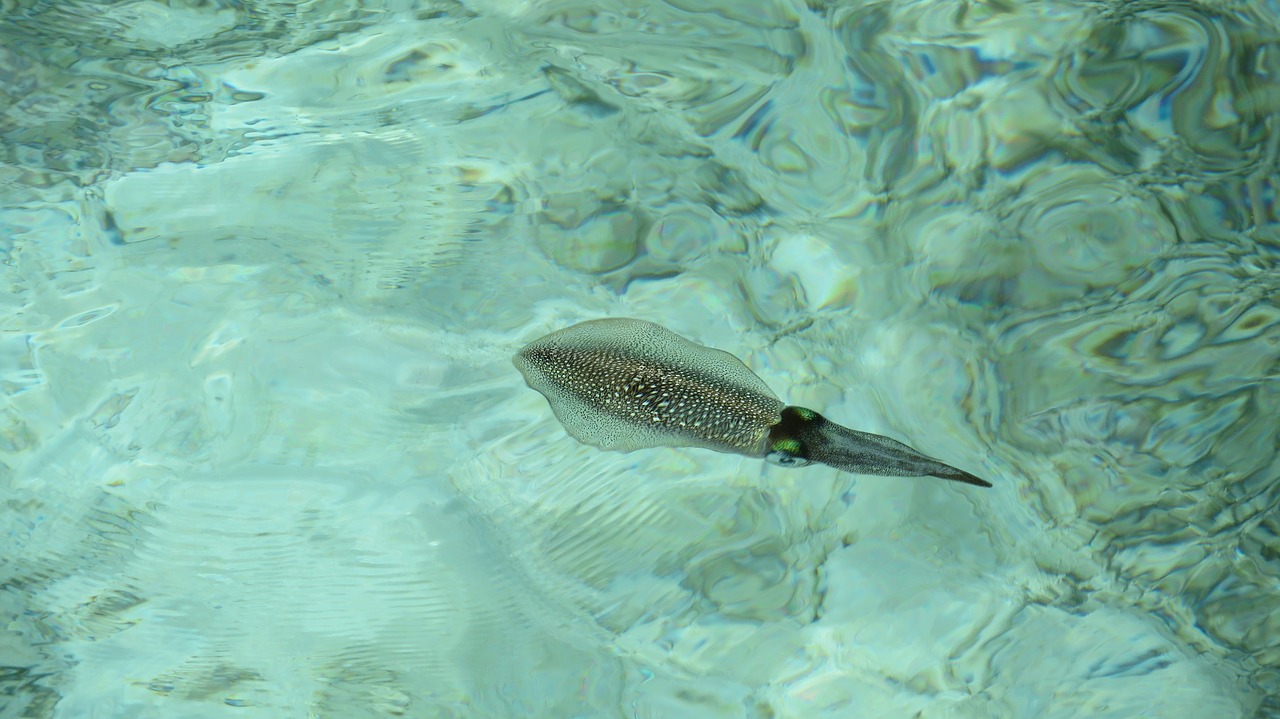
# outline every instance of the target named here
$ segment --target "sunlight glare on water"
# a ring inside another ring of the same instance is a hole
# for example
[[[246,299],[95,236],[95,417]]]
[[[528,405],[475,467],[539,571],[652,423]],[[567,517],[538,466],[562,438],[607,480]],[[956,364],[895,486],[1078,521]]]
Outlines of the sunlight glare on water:
[[[1280,492],[1276,414],[1280,352],[1277,190],[1280,10],[1274,3],[983,2],[392,0],[379,2],[15,2],[0,3],[0,389],[0,717],[1041,717],[1280,717]],[[641,317],[739,357],[783,399],[858,429],[893,437],[992,481],[994,488],[769,466],[758,459],[679,447],[612,453],[574,442],[510,363],[524,342],[597,317]]]

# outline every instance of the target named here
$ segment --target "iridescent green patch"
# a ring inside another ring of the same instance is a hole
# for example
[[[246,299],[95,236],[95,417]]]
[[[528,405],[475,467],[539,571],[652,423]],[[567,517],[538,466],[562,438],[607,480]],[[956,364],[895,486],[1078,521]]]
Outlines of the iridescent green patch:
[[[818,417],[818,413],[803,407],[792,407],[795,414],[801,419],[805,421],[812,421]]]
[[[772,443],[771,451],[785,453],[795,455],[801,453],[802,445],[798,440],[792,439],[781,439]]]

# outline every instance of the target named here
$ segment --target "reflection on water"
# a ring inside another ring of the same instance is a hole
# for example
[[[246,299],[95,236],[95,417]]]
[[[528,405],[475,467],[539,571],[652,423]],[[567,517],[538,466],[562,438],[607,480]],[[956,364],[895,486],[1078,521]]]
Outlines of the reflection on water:
[[[1280,491],[1276,454],[1280,323],[1277,208],[1280,17],[1274,4],[698,2],[138,3],[11,2],[0,8],[1,295],[0,520],[0,717],[611,716],[695,717],[946,716],[1250,717],[1280,714]],[[581,319],[638,315],[741,357],[790,403],[819,407],[836,422],[898,438],[997,483],[983,494],[933,481],[854,477],[819,468],[789,471],[706,451],[601,452],[571,441],[508,361],[523,342]]]

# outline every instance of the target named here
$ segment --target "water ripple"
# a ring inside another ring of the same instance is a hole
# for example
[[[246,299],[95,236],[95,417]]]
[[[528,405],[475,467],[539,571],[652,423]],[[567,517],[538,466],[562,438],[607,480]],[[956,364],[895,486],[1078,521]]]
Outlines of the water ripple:
[[[1280,569],[1277,398],[1280,363],[1277,8],[1274,3],[1065,3],[647,2],[129,2],[6,2],[0,13],[0,503],[3,716],[511,716],[1257,716],[1279,713],[1276,601]],[[641,315],[740,356],[788,401],[911,443],[994,480],[991,493],[811,468],[791,472],[708,451],[600,452],[569,440],[508,361],[519,342],[585,318]]]

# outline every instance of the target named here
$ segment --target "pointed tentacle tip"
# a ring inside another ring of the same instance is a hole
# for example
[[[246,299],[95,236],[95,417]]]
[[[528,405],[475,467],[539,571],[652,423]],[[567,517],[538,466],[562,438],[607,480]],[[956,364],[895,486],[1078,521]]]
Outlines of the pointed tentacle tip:
[[[967,472],[954,468],[950,468],[955,473],[941,473],[934,475],[940,478],[985,488],[992,488],[993,484]]]

